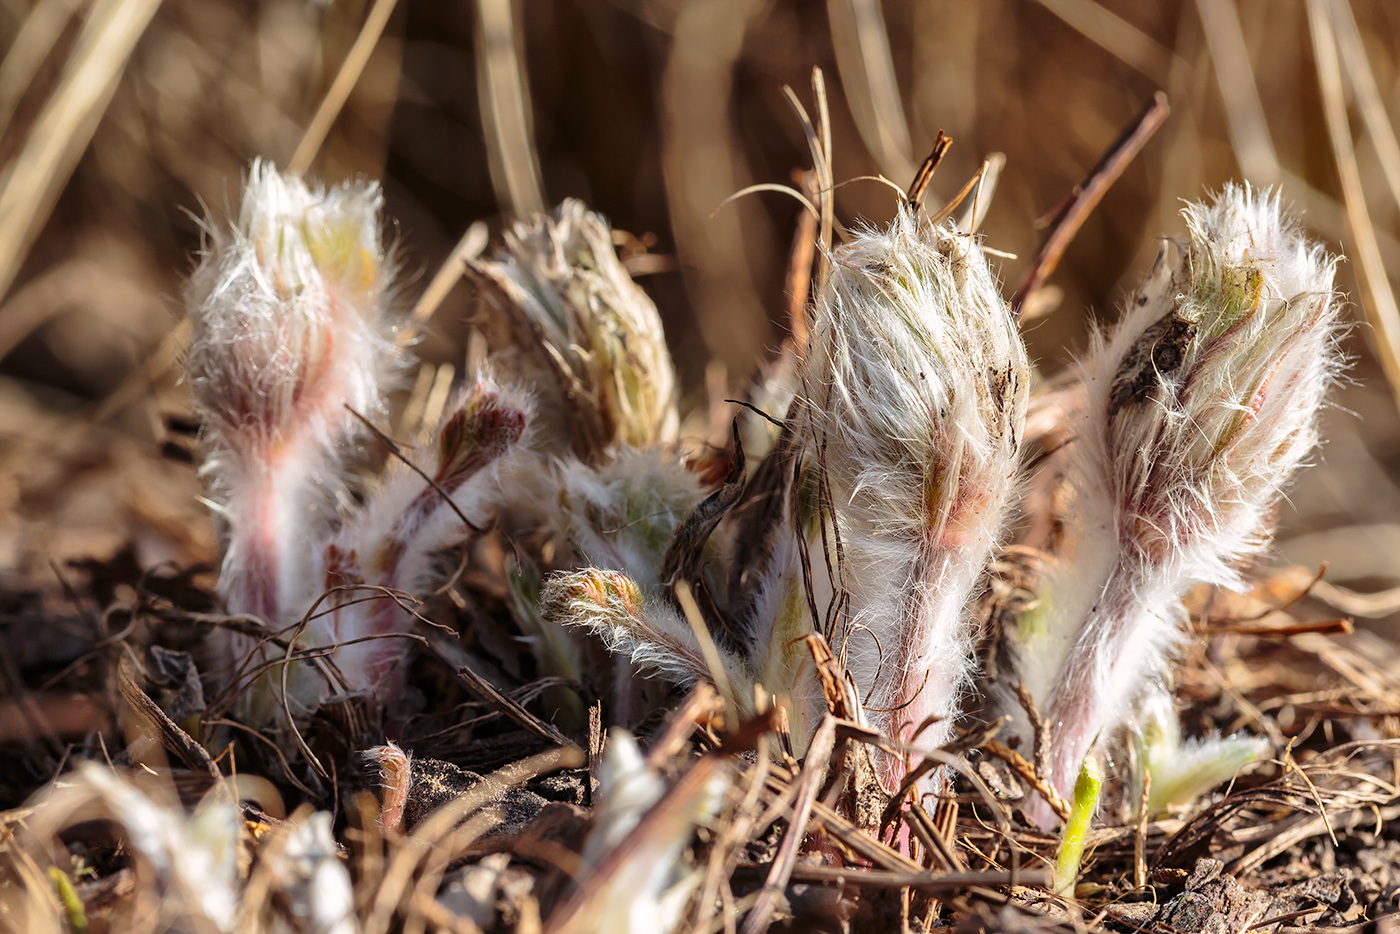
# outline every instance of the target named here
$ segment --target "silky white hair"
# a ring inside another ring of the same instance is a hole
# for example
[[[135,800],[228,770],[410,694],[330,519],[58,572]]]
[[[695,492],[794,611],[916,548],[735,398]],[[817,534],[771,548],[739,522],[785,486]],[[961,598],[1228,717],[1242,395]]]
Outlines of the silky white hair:
[[[313,577],[317,542],[332,533],[335,516],[330,502],[339,489],[347,446],[363,432],[354,411],[370,417],[382,410],[384,394],[402,363],[393,304],[393,266],[380,237],[382,195],[376,182],[350,182],[328,189],[308,185],[299,175],[279,173],[270,163],[254,161],[245,183],[237,221],[228,225],[207,221],[208,245],[184,295],[194,335],[185,363],[208,451],[203,471],[220,524],[225,552],[218,586],[230,612],[253,614],[275,630],[300,616],[310,604],[304,586]],[[228,660],[237,666],[257,645],[249,636],[225,634]]]
[[[814,327],[799,378],[804,470],[827,489],[833,526],[817,532],[816,555],[824,545],[840,562],[812,558],[820,615],[839,608],[832,620],[819,620],[870,705],[873,722],[898,741],[931,717],[936,719],[919,737],[920,746],[937,747],[947,739],[974,666],[967,606],[1004,523],[1016,471],[1030,380],[1025,348],[977,240],[948,226],[933,226],[903,206],[888,228],[866,230],[833,251],[830,276],[816,299]],[[887,787],[897,783],[899,763],[885,760],[881,769]]]
[[[1239,565],[1267,545],[1274,508],[1286,484],[1317,444],[1317,416],[1329,386],[1343,367],[1336,346],[1339,304],[1333,291],[1334,260],[1284,215],[1277,195],[1231,184],[1209,203],[1186,207],[1188,238],[1167,243],[1147,281],[1130,299],[1124,318],[1107,339],[1097,335],[1079,369],[1088,398],[1069,455],[1064,546],[1046,572],[1038,608],[1025,613],[1016,635],[1019,675],[1052,728],[1049,781],[1067,794],[1086,754],[1130,717],[1145,687],[1168,676],[1169,657],[1180,638],[1183,593],[1201,582],[1240,589]],[[1048,807],[1036,802],[1030,815],[1046,827],[1056,822]]]

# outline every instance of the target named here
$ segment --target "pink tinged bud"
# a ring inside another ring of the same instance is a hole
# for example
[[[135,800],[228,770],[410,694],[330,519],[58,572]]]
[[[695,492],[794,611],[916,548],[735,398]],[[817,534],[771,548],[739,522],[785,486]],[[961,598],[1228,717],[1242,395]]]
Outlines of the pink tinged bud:
[[[692,630],[680,613],[660,599],[649,594],[624,573],[595,568],[586,568],[578,571],[555,574],[546,581],[540,598],[540,612],[545,619],[555,624],[585,628],[599,636],[610,651],[628,657],[642,670],[661,675],[674,682],[684,684],[709,678],[709,671],[701,648]]]
[[[815,325],[801,373],[807,472],[824,470],[843,554],[835,580],[820,581],[819,615],[833,596],[845,591],[845,621],[828,636],[868,700],[873,723],[901,739],[931,716],[939,719],[919,736],[920,745],[936,747],[947,738],[973,666],[967,604],[1002,527],[1016,467],[1030,380],[1025,348],[977,243],[964,233],[929,225],[903,209],[889,229],[865,232],[833,253],[831,277],[817,299]],[[887,786],[896,783],[903,765],[886,756],[881,775]],[[814,575],[825,578],[825,561],[813,557]],[[827,551],[835,553],[834,533],[828,533]]]
[[[1066,794],[1087,751],[1130,717],[1144,687],[1167,675],[1169,655],[1180,637],[1181,596],[1199,582],[1240,587],[1239,565],[1267,544],[1274,508],[1287,482],[1317,444],[1317,418],[1326,390],[1342,366],[1336,348],[1338,304],[1333,293],[1334,260],[1283,215],[1276,195],[1230,185],[1211,203],[1187,207],[1188,240],[1169,244],[1108,343],[1098,341],[1082,367],[1089,403],[1070,455],[1072,462],[1065,548],[1041,589],[1041,607],[1026,614],[1019,637],[1022,677],[1053,726],[1051,783]],[[1036,819],[1054,823],[1047,808]]]
[[[357,430],[346,405],[364,413],[380,407],[382,386],[395,367],[394,326],[387,313],[392,267],[385,257],[379,234],[382,197],[375,183],[351,183],[329,190],[309,188],[298,175],[283,176],[267,163],[255,162],[244,190],[239,220],[228,228],[210,224],[211,247],[192,277],[186,298],[195,333],[186,364],[210,439],[229,448],[229,455],[270,460],[299,454],[305,444],[333,445]]]
[[[185,364],[210,451],[204,472],[224,526],[225,554],[219,587],[231,611],[252,613],[276,629],[301,616],[316,595],[308,593],[318,541],[330,533],[330,495],[340,475],[342,447],[359,429],[347,406],[368,414],[380,409],[382,388],[399,363],[389,306],[391,271],[380,238],[380,192],[374,183],[353,183],[329,190],[311,188],[297,175],[281,175],[267,163],[252,164],[236,223],[207,225],[210,244],[190,282],[185,297],[194,335]],[[247,637],[230,637],[231,667],[243,661],[254,646]]]
[[[383,485],[370,495],[362,511],[349,519],[324,552],[324,577],[315,590],[364,585],[421,597],[438,584],[447,569],[439,554],[470,537],[493,521],[499,499],[498,468],[520,448],[531,413],[526,398],[483,377],[452,406],[426,455],[407,453],[433,482],[401,462],[393,464]],[[335,596],[332,612],[311,622],[304,641],[314,645],[326,645],[410,631],[415,620],[402,605],[386,596],[366,601],[364,590],[348,590]],[[377,689],[388,678],[408,647],[405,641],[389,638],[342,646],[331,657],[352,690]],[[391,696],[398,682],[388,682]]]

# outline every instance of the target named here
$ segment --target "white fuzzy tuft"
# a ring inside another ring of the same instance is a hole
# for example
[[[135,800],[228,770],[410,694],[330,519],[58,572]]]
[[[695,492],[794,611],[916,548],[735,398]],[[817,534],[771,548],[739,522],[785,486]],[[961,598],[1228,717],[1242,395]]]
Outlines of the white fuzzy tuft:
[[[814,328],[801,373],[806,483],[827,482],[842,554],[835,581],[827,577],[818,539],[812,562],[819,584],[818,613],[828,613],[831,595],[845,595],[844,620],[826,631],[869,702],[873,722],[894,738],[905,739],[930,716],[938,721],[920,735],[920,745],[939,746],[948,736],[973,667],[966,608],[1002,526],[1013,482],[1030,380],[1025,348],[977,242],[951,228],[932,227],[903,208],[888,229],[865,231],[833,253],[831,277],[817,299]],[[881,766],[886,786],[897,782],[900,763],[888,756]],[[826,546],[834,554],[835,534],[828,529]]]
[[[1144,687],[1167,676],[1169,654],[1179,639],[1182,594],[1197,583],[1240,587],[1239,564],[1267,544],[1275,504],[1287,482],[1317,444],[1317,414],[1340,363],[1335,345],[1338,305],[1333,292],[1334,259],[1308,240],[1282,212],[1276,195],[1230,185],[1211,203],[1187,207],[1188,240],[1169,243],[1108,342],[1098,338],[1081,368],[1088,401],[1071,450],[1065,544],[1041,589],[1039,607],[1024,616],[1018,636],[1021,676],[1053,730],[1050,781],[1066,794],[1086,753],[1129,717]],[[1032,815],[1045,826],[1055,821],[1047,806]]]
[[[643,450],[622,444],[613,459],[593,467],[567,455],[558,466],[557,516],[562,522],[561,534],[575,546],[587,565],[621,571],[645,587],[658,587],[663,555],[677,526],[703,497],[700,482],[679,457],[663,448]]]

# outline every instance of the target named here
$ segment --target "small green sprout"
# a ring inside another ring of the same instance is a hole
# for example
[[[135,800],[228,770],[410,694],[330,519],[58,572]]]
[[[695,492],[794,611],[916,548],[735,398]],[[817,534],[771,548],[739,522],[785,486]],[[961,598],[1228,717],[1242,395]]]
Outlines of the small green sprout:
[[[1055,892],[1063,896],[1072,896],[1077,878],[1093,816],[1096,810],[1102,788],[1104,775],[1102,766],[1097,757],[1091,754],[1085,758],[1074,787],[1070,817],[1065,826],[1060,849],[1055,868]]]

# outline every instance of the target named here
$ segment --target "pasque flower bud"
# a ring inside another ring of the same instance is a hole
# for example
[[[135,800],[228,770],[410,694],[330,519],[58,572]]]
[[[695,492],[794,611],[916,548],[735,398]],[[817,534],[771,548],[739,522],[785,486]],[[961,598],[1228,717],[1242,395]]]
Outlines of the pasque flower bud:
[[[382,484],[369,495],[362,510],[348,518],[333,540],[323,548],[318,577],[311,585],[309,599],[339,587],[326,612],[310,620],[301,642],[311,646],[340,644],[380,636],[340,647],[333,658],[350,691],[374,688],[392,697],[401,673],[394,668],[406,648],[401,641],[382,637],[412,629],[413,617],[390,593],[422,596],[443,578],[443,551],[466,540],[492,522],[499,499],[498,472],[520,450],[532,409],[526,397],[483,375],[450,405],[428,448],[415,456],[424,475],[403,463],[394,463]],[[319,678],[304,687],[309,694],[298,699],[313,709],[327,688]]]
[[[865,231],[833,252],[830,277],[817,297],[814,326],[800,373],[804,472],[827,487],[834,526],[826,530],[828,554],[840,561],[811,560],[818,587],[817,611],[841,610],[827,635],[868,701],[872,721],[895,739],[908,740],[914,728],[935,717],[919,744],[937,747],[947,738],[972,666],[968,603],[1002,527],[1016,469],[1030,380],[1024,345],[976,240],[949,227],[933,226],[903,207],[888,229]],[[901,765],[889,756],[880,765],[886,786],[897,784]]]
[[[287,615],[300,616],[309,606],[303,591],[312,570],[315,537],[328,533],[330,495],[339,483],[344,445],[361,431],[353,412],[378,412],[384,390],[399,361],[390,306],[392,270],[380,238],[381,193],[375,183],[349,183],[329,190],[310,187],[296,175],[283,175],[266,162],[253,163],[236,224],[207,224],[210,243],[185,295],[194,335],[185,364],[209,450],[204,472],[224,527],[225,551],[219,586],[231,612],[252,614],[278,629]],[[232,636],[230,655],[236,665],[255,645],[248,637]]]
[[[620,442],[642,447],[675,440],[679,422],[676,406],[676,380],[657,309],[643,291],[634,283],[616,256],[608,222],[575,199],[565,200],[551,215],[516,224],[496,259],[475,261],[469,266],[482,289],[488,310],[480,322],[505,371],[539,392],[543,439],[568,439],[574,453],[588,464],[599,460],[604,452]]]
[[[1333,293],[1334,259],[1308,240],[1282,212],[1276,195],[1229,185],[1212,203],[1187,206],[1188,239],[1169,242],[1110,339],[1097,338],[1081,368],[1087,403],[1070,449],[1064,545],[1046,573],[1038,607],[1024,615],[1017,634],[1021,678],[1052,727],[1049,781],[1064,794],[1088,750],[1133,714],[1132,704],[1152,680],[1166,678],[1169,654],[1179,639],[1183,592],[1199,583],[1240,587],[1239,566],[1266,544],[1280,492],[1317,443],[1317,416],[1327,388],[1341,368],[1336,345],[1338,304]],[[1047,807],[1031,815],[1047,826],[1055,821]]]
[[[328,504],[338,486],[350,442],[362,438],[363,419],[383,410],[385,393],[400,360],[394,316],[390,313],[391,271],[380,237],[381,194],[374,183],[352,183],[324,191],[257,161],[250,171],[237,224],[210,227],[211,246],[193,277],[186,297],[195,337],[186,363],[210,451],[205,471],[225,528],[225,554],[219,587],[231,612],[257,615],[272,630],[287,630],[298,649],[331,647],[328,661],[314,668],[296,663],[286,676],[287,697],[266,676],[244,697],[243,711],[257,721],[270,719],[283,700],[294,714],[307,714],[333,693],[372,692],[392,699],[398,680],[395,665],[406,647],[391,636],[409,630],[413,618],[403,604],[435,584],[440,552],[492,521],[497,501],[496,474],[501,462],[519,448],[532,409],[528,398],[483,376],[453,403],[426,451],[396,452],[387,477],[352,515],[337,517]],[[228,648],[228,676],[238,690],[272,653],[247,636],[232,636]]]

